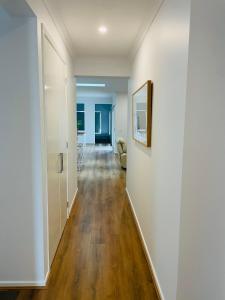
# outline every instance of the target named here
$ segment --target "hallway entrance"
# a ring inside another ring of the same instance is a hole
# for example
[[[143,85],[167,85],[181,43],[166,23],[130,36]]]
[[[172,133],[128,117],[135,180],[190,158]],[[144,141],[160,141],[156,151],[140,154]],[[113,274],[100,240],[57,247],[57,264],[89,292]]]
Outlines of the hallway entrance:
[[[156,300],[157,298],[151,276],[131,211],[125,190],[125,171],[121,169],[116,157],[110,148],[94,145],[86,146],[86,162],[79,175],[78,181],[79,191],[75,203],[68,221],[55,258],[53,262],[51,275],[46,289],[29,291],[29,299],[42,300],[60,300],[65,299],[88,300],[95,299],[102,300],[107,299],[124,300],[137,299]],[[28,291],[22,291],[19,299],[25,299],[25,293],[28,297]]]

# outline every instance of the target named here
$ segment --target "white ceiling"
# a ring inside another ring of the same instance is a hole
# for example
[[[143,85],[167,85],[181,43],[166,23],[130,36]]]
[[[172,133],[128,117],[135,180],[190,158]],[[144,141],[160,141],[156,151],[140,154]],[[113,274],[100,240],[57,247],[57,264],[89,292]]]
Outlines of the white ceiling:
[[[52,16],[59,25],[72,45],[78,56],[127,56],[135,46],[152,20],[159,4],[160,0],[43,0],[51,13]],[[104,35],[99,34],[97,28],[102,25],[108,26],[108,33]]]
[[[76,80],[77,83],[102,83],[106,84],[106,87],[77,87],[77,93],[78,97],[87,97],[87,96],[103,98],[101,97],[112,97],[113,94],[118,93],[128,93],[128,78],[108,77],[77,77]]]

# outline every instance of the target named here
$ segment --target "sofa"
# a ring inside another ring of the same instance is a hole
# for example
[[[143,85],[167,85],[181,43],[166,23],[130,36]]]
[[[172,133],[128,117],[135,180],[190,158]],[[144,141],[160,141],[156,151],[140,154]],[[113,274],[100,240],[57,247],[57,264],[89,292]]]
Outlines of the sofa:
[[[127,148],[125,140],[121,138],[120,137],[117,141],[117,147],[119,159],[120,164],[123,169],[126,169],[127,165]]]

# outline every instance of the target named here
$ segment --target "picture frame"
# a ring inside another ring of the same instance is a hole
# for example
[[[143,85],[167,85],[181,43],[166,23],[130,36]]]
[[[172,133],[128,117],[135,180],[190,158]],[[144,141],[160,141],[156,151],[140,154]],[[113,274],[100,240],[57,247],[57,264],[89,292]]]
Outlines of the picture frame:
[[[153,88],[153,82],[150,80],[146,81],[141,87],[132,94],[132,113],[133,135],[133,139],[146,147],[151,147],[152,141],[152,110]]]

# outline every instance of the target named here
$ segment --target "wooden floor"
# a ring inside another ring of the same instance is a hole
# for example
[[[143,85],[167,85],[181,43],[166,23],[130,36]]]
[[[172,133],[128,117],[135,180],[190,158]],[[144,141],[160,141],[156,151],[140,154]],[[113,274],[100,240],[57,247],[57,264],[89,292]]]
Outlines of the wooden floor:
[[[79,177],[79,191],[70,217],[65,228],[63,236],[53,263],[52,269],[47,288],[41,290],[21,291],[16,300],[34,299],[39,300],[103,300],[108,299],[123,300],[156,300],[157,298],[149,269],[145,258],[125,191],[125,171],[121,170],[113,154],[109,148],[97,147],[92,146],[86,154],[85,166],[81,171]]]

